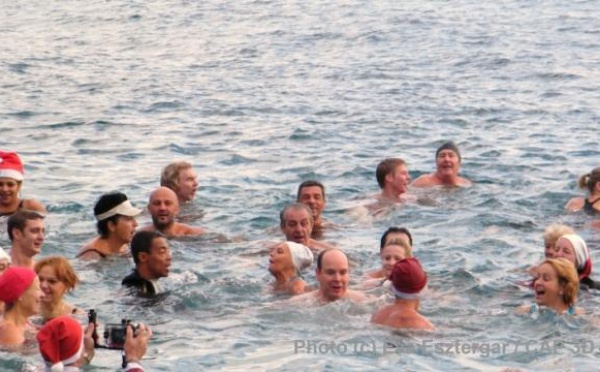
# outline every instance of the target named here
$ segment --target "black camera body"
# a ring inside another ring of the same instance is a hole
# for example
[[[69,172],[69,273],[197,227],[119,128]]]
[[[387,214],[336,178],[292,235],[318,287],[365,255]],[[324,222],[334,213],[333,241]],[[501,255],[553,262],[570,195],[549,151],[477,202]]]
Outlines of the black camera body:
[[[123,349],[125,342],[126,334],[126,330],[128,326],[132,327],[134,337],[137,336],[137,331],[139,327],[138,323],[133,323],[128,319],[122,319],[120,323],[106,324],[103,335],[104,337],[105,344],[108,348],[115,349]]]
[[[126,335],[126,330],[128,326],[132,327],[134,337],[136,337],[139,328],[139,324],[131,322],[129,319],[122,319],[120,323],[110,323],[105,325],[103,334],[104,344],[100,345],[98,341],[96,314],[95,310],[90,310],[88,314],[89,323],[94,323],[95,327],[93,335],[94,343],[94,348],[101,348],[122,350],[124,347]]]

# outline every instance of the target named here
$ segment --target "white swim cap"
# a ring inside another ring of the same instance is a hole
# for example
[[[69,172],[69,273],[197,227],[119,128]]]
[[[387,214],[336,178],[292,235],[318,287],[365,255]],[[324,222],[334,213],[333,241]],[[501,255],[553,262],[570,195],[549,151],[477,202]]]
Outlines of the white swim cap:
[[[287,241],[285,244],[288,246],[290,253],[293,265],[298,272],[307,267],[311,265],[313,261],[313,255],[310,249],[304,245],[293,242]]]

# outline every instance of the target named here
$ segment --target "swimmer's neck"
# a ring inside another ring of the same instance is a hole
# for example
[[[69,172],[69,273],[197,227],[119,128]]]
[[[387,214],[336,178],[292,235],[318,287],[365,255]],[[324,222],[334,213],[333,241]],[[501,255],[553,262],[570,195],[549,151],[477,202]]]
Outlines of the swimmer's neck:
[[[32,256],[27,256],[17,250],[13,248],[11,248],[10,252],[11,262],[11,266],[22,267],[30,268],[33,269],[35,263]]]
[[[276,272],[271,272],[271,273],[275,278],[275,286],[283,286],[287,284],[289,280],[293,278],[295,276],[297,276],[295,269],[291,268],[292,269],[287,269],[282,271]]]
[[[418,311],[420,303],[420,299],[405,299],[397,297],[396,297],[395,301],[393,305],[396,308]]]

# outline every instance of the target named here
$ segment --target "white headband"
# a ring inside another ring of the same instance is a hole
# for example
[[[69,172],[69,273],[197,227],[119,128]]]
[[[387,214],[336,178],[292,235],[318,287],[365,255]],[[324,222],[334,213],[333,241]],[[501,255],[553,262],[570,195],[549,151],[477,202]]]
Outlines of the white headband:
[[[106,212],[100,214],[95,216],[98,221],[101,221],[114,216],[119,215],[130,216],[130,217],[138,215],[141,211],[141,210],[132,206],[129,200],[125,200],[120,204]]]

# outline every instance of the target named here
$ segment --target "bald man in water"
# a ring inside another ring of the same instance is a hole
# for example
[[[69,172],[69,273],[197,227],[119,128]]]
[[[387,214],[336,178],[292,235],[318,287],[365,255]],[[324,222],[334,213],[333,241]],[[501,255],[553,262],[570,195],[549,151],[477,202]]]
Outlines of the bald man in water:
[[[348,299],[354,301],[363,301],[369,299],[366,295],[358,291],[348,289],[348,285],[350,278],[349,261],[345,253],[338,249],[327,249],[318,254],[317,261],[316,278],[319,283],[319,289],[296,298],[293,302],[301,301],[308,298],[316,299],[320,304],[324,304],[342,299]]]
[[[153,223],[146,226],[141,229],[143,231],[157,231],[168,237],[197,236],[204,234],[206,231],[199,227],[191,226],[181,223],[175,222],[175,218],[179,212],[179,205],[178,198],[174,191],[166,187],[159,187],[151,193],[147,208],[152,218]]]

